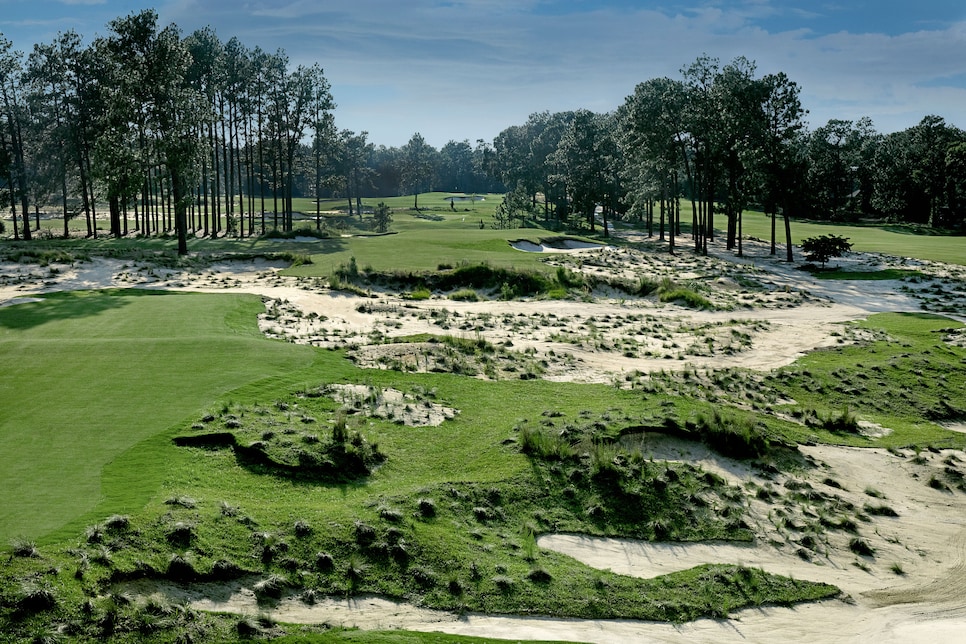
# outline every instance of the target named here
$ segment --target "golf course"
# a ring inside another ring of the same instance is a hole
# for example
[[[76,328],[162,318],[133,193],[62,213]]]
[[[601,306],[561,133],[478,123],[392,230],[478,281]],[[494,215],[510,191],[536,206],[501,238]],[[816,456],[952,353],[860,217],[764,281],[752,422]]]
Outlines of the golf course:
[[[482,641],[477,638],[560,641],[764,641],[780,633],[833,642],[900,632],[905,641],[926,641],[966,623],[961,569],[966,558],[966,238],[879,227],[795,223],[795,240],[829,232],[850,238],[854,248],[816,274],[769,253],[767,217],[749,212],[740,257],[717,239],[705,257],[679,236],[677,251],[628,222],[586,238],[537,229],[484,229],[499,196],[450,207],[446,193],[431,193],[417,211],[395,202],[392,234],[373,235],[331,210],[319,236],[311,216],[288,237],[191,239],[188,256],[178,257],[172,238],[64,239],[0,243],[0,409],[3,571],[0,581],[0,630],[15,641],[232,641],[249,638],[296,642]]]

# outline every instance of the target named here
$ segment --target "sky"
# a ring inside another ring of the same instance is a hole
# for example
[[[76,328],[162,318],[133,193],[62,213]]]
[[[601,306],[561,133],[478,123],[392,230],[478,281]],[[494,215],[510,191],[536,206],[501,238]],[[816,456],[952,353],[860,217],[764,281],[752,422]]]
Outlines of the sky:
[[[318,63],[323,67],[336,103],[335,118],[338,128],[368,132],[371,143],[401,147],[417,132],[438,149],[451,140],[490,141],[504,128],[524,123],[531,113],[586,108],[600,113],[615,110],[639,83],[656,77],[682,78],[681,70],[706,53],[726,64],[740,55],[756,63],[758,76],[783,71],[800,86],[809,129],[817,129],[832,119],[856,120],[869,116],[877,132],[888,133],[911,127],[928,115],[942,116],[948,124],[966,129],[966,3],[961,0],[295,0],[159,0],[153,4],[115,0],[0,0],[0,31],[19,50],[29,53],[34,44],[51,42],[59,32],[73,29],[88,41],[106,33],[109,20],[153,7],[162,25],[177,24],[185,34],[210,25],[224,42],[235,36],[247,47],[286,51],[292,65]]]

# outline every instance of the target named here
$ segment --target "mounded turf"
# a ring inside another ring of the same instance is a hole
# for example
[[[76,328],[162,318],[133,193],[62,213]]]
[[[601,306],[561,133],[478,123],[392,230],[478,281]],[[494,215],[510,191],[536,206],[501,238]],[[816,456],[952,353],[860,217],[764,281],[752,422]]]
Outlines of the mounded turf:
[[[0,543],[20,536],[41,540],[57,531],[76,531],[86,517],[135,510],[155,491],[165,464],[156,460],[157,451],[138,449],[138,456],[126,467],[112,472],[110,486],[103,485],[103,474],[120,455],[162,432],[217,397],[245,383],[302,367],[313,361],[311,349],[263,339],[257,331],[256,315],[264,307],[255,296],[185,294],[144,291],[93,292],[48,295],[43,301],[0,308],[0,363],[9,366],[0,372],[0,388],[6,399],[0,407],[0,432],[4,446],[0,460],[0,485],[6,499],[0,508]]]

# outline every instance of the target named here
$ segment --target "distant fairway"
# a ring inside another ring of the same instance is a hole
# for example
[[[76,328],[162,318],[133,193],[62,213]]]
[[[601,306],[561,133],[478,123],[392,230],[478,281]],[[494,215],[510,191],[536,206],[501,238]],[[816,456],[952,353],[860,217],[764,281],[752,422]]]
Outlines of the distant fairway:
[[[98,516],[137,509],[155,489],[164,464],[157,461],[158,450],[148,449],[125,470],[112,473],[112,485],[102,488],[102,473],[120,454],[174,425],[224,393],[254,380],[299,369],[312,362],[313,349],[264,339],[257,331],[254,319],[263,306],[256,296],[187,294],[140,291],[80,292],[48,296],[44,301],[0,309],[0,396],[0,439],[4,445],[0,459],[0,486],[5,492],[0,510],[0,544],[20,535],[37,539],[87,518],[97,505]]]
[[[826,234],[833,234],[849,238],[853,245],[853,250],[861,252],[878,252],[901,257],[907,257],[958,264],[966,264],[966,236],[920,234],[908,226],[896,225],[883,225],[869,226],[797,221],[791,223],[792,242],[797,245],[805,238]],[[743,214],[743,234],[770,241],[771,219],[759,212],[749,211]],[[779,253],[784,251],[784,223],[779,219],[776,230]],[[721,216],[716,223],[720,228],[727,224]],[[800,251],[796,250],[796,261],[803,262]]]

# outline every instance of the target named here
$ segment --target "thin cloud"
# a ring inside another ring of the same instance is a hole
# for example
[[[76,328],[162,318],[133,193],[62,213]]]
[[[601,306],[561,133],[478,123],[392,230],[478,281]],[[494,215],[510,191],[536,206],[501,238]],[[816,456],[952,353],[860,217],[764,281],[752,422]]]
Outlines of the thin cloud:
[[[523,122],[531,112],[586,107],[600,112],[616,109],[637,83],[659,76],[680,77],[680,71],[704,52],[726,63],[740,55],[756,61],[759,74],[783,71],[799,84],[814,127],[832,118],[871,116],[881,132],[909,127],[928,114],[938,113],[954,125],[966,126],[966,11],[894,0],[858,1],[845,3],[765,0],[558,0],[414,0],[404,3],[377,0],[246,0],[173,0],[157,5],[162,24],[177,23],[185,33],[211,25],[224,41],[236,35],[245,45],[271,51],[283,48],[293,64],[320,63],[332,85],[338,126],[368,132],[374,142],[400,146],[417,130],[438,147],[451,139],[490,140],[503,128]],[[99,20],[97,30],[103,32],[106,21],[137,9],[128,3],[71,6],[72,20]],[[31,15],[6,16],[8,20],[49,20],[39,8]],[[29,30],[18,28],[18,46],[26,48]],[[34,4],[14,3],[21,15]]]

